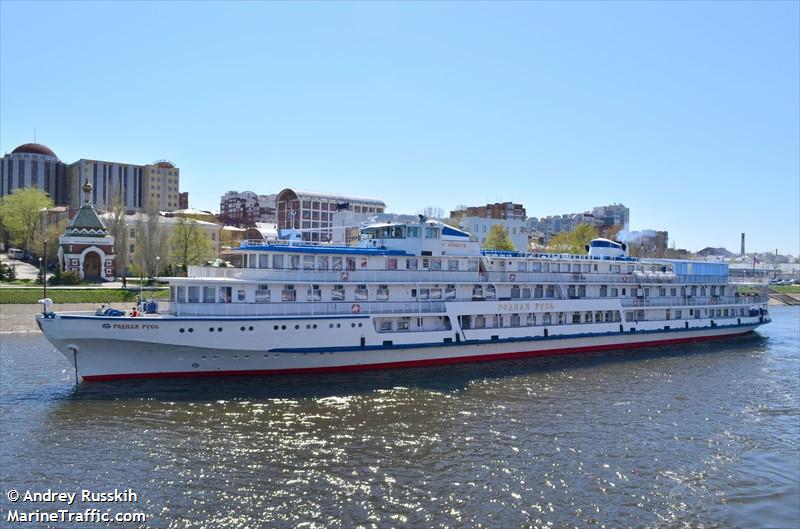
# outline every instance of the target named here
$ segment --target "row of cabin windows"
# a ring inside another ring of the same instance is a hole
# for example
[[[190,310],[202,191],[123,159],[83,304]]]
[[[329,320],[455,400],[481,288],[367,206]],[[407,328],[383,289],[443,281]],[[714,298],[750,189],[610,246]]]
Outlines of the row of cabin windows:
[[[254,269],[275,269],[335,271],[363,269],[368,268],[368,257],[358,257],[320,256],[289,254],[244,254],[244,267]],[[387,270],[396,270],[403,266],[408,270],[418,270],[421,264],[423,269],[438,271],[445,269],[449,271],[457,271],[463,269],[462,260],[456,259],[420,258],[410,258],[400,259],[392,257],[386,259],[385,265]],[[479,266],[478,261],[474,259],[467,261],[466,271],[477,271]]]
[[[194,303],[231,303],[234,298],[239,302],[245,302],[247,298],[245,288],[222,287],[179,286],[170,288],[170,301]],[[276,294],[275,301],[293,302],[298,300],[297,290],[294,285],[284,285],[281,289],[273,289]],[[254,299],[256,303],[268,303],[272,301],[272,289],[266,284],[260,284],[256,286]],[[320,286],[312,284],[306,288],[306,299],[310,302],[322,301],[322,292]],[[355,289],[353,295],[353,301],[369,301],[369,290],[366,284],[358,284]],[[379,301],[385,301],[389,299],[389,285],[378,285],[374,291],[375,299]],[[334,285],[331,291],[331,301],[345,301],[345,290],[344,285]],[[451,292],[453,299],[455,296],[455,285],[448,285],[447,291],[448,300]],[[438,289],[438,294],[441,299],[441,289]],[[429,294],[433,300],[435,294]],[[276,296],[280,292],[280,297]]]
[[[747,308],[715,308],[710,309],[688,309],[687,319],[698,319],[702,317],[717,317],[722,318],[727,317],[746,316]],[[627,322],[647,321],[645,310],[637,310],[635,311],[626,311],[625,316]],[[656,319],[674,320],[683,319],[684,310],[678,309],[674,310],[666,309],[664,318],[660,317]]]
[[[557,312],[514,314],[476,315],[461,316],[462,328],[467,329],[475,329],[528,326],[578,324],[585,323],[608,323],[621,321],[620,313],[616,311],[588,311],[586,312]]]

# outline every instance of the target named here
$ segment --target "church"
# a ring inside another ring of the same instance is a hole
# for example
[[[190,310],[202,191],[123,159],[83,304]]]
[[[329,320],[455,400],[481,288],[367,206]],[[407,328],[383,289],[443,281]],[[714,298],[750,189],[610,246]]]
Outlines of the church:
[[[58,257],[63,271],[77,271],[82,279],[100,281],[112,280],[114,271],[114,238],[108,234],[108,229],[98,214],[89,198],[93,188],[87,181],[82,188],[86,197],[83,204],[70,222],[64,233],[59,239]]]

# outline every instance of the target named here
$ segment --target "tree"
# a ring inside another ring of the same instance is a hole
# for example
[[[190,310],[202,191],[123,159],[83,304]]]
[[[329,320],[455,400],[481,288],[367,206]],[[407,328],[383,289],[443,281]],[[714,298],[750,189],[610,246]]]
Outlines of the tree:
[[[9,234],[12,243],[22,247],[26,254],[30,244],[40,225],[42,217],[41,210],[53,207],[53,203],[46,193],[32,187],[18,189],[11,194],[0,199],[0,222]]]
[[[58,247],[59,239],[64,233],[69,222],[66,218],[62,221],[48,224],[36,232],[31,242],[31,246],[33,254],[39,257],[44,257],[44,243],[47,242],[47,264],[48,268],[56,266],[59,262],[58,255]]]
[[[157,271],[158,261],[157,257],[162,257],[166,252],[166,239],[162,224],[161,217],[157,209],[150,207],[138,215],[136,220],[135,257],[135,262],[137,266],[137,270],[143,275],[147,277],[153,277]]]
[[[587,253],[585,247],[594,239],[598,237],[598,233],[595,227],[585,223],[581,223],[570,232],[564,232],[556,234],[549,239],[548,250],[562,253],[583,254]]]
[[[513,242],[509,236],[508,231],[506,228],[499,224],[495,224],[491,228],[488,233],[483,245],[483,249],[492,250],[513,251],[516,249]]]
[[[210,240],[205,234],[197,221],[186,218],[179,218],[175,228],[169,238],[169,247],[172,261],[181,269],[183,275],[186,275],[189,265],[200,263],[210,258],[213,254],[213,248]]]
[[[126,223],[126,210],[120,189],[112,197],[110,216],[108,217],[108,231],[110,236],[114,237],[114,252],[115,256],[114,261],[114,277],[124,277],[127,273],[128,264],[129,232],[129,228]]]

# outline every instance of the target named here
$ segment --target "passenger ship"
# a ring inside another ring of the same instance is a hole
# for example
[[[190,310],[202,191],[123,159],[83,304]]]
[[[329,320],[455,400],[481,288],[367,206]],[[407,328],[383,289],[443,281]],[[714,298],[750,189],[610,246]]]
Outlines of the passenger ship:
[[[84,380],[222,375],[301,373],[403,367],[621,349],[713,339],[745,334],[768,322],[767,297],[745,294],[729,281],[727,264],[629,257],[625,244],[605,239],[593,239],[585,255],[484,251],[467,232],[422,217],[419,222],[377,224],[361,228],[358,245],[345,247],[284,242],[244,241],[235,252],[241,255],[241,267],[193,266],[186,277],[169,277],[170,299],[140,315],[52,312],[49,299],[37,320],[46,337],[64,354]]]

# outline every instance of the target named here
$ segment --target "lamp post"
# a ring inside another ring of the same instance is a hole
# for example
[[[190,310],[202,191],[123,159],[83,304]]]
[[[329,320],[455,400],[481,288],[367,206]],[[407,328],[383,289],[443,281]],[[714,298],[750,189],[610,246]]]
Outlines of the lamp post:
[[[47,298],[47,245],[48,243],[45,239],[44,244],[44,265],[43,284],[43,288],[44,298]]]
[[[156,268],[155,279],[157,283],[157,278],[159,274],[160,256],[156,256]]]

